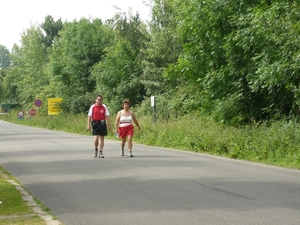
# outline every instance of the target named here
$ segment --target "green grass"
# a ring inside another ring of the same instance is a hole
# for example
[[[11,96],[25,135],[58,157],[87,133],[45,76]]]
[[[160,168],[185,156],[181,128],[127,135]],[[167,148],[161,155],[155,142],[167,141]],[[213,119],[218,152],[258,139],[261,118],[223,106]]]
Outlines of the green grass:
[[[300,128],[299,124],[295,122],[277,121],[272,123],[272,125],[266,124],[261,124],[258,126],[246,126],[238,128],[221,125],[214,122],[208,119],[204,119],[199,117],[187,116],[178,120],[173,120],[168,122],[162,121],[155,124],[142,120],[143,127],[143,131],[137,134],[134,140],[140,143],[155,146],[159,146],[204,153],[231,158],[244,160],[291,168],[300,169]]]
[[[38,216],[34,216],[36,217],[24,217],[18,218],[4,219],[0,219],[0,224],[11,225],[42,225],[47,224]]]
[[[5,177],[0,174],[0,201],[2,202],[0,205],[0,224],[4,224],[8,225],[12,224],[27,225],[46,225],[46,222],[33,211],[22,198],[21,193],[16,189],[15,185],[11,184]],[[9,175],[1,166],[0,171],[11,179],[15,179]]]
[[[181,118],[174,118],[166,120],[158,120],[154,124],[152,117],[140,117],[137,115],[141,127],[141,131],[136,131],[133,140],[137,143],[153,146],[165,147],[182,150],[205,153],[209,154],[267,164],[290,168],[300,169],[300,126],[297,122],[284,120],[265,123],[257,125],[239,127],[239,128],[219,124],[207,118],[195,115],[187,115]],[[17,120],[17,112],[12,112],[11,116],[7,116],[3,119],[10,122],[26,125],[45,128],[55,130],[59,130],[86,135],[91,135],[86,129],[87,123],[87,115],[67,115],[63,114],[56,116],[45,116],[41,115],[30,119]],[[107,138],[112,139],[116,139],[114,133],[114,125]],[[116,117],[111,116],[112,125]]]

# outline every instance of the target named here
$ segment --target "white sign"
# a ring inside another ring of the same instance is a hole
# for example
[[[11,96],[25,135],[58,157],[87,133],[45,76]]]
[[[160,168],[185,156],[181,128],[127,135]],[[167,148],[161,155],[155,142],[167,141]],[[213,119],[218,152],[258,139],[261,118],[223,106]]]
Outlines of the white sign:
[[[151,107],[154,107],[155,105],[155,96],[151,96]]]

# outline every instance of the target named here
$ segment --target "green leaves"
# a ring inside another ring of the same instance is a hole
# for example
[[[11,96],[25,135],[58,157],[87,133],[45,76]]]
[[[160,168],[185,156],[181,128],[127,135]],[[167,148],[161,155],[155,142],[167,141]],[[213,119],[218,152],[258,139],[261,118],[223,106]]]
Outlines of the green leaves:
[[[22,47],[14,47],[9,57],[5,48],[0,48],[0,62],[8,68],[1,71],[2,82],[0,96],[6,98],[18,95],[24,104],[30,104],[35,97],[63,97],[66,109],[76,113],[85,111],[92,102],[86,101],[97,93],[103,94],[113,113],[120,108],[120,102],[125,98],[129,98],[134,105],[139,104],[153,94],[169,104],[168,111],[176,111],[176,114],[202,111],[225,123],[241,123],[267,119],[276,115],[297,115],[300,109],[299,93],[300,31],[299,3],[295,1],[278,1],[243,0],[238,2],[231,0],[189,0],[185,1],[175,0],[151,0],[152,20],[147,24],[141,21],[138,14],[127,17],[124,13],[118,13],[111,19],[103,23],[98,19],[91,20],[83,18],[78,21],[66,22],[62,24],[60,19],[55,22],[51,16],[47,16],[40,27],[33,27],[22,35]],[[6,63],[8,59],[12,62],[10,66]]]
[[[298,86],[299,82],[296,74],[299,74],[299,69],[294,66],[299,50],[299,44],[295,41],[299,39],[299,29],[295,25],[299,19],[296,4],[275,3],[266,9],[256,7],[251,11],[239,19],[236,23],[238,29],[227,40],[226,48],[228,51],[228,61],[236,73],[243,70],[248,91],[244,92],[246,101],[253,110],[252,114],[257,118],[263,115],[266,117],[276,114],[289,114],[295,105],[295,99],[294,87]],[[259,101],[260,109],[256,108]]]
[[[64,98],[67,101],[70,97],[70,103],[75,96],[79,96],[80,99],[89,92],[94,92],[96,85],[96,80],[91,77],[91,71],[93,66],[100,61],[101,61],[104,56],[104,49],[108,46],[110,46],[113,40],[113,33],[103,25],[101,20],[97,19],[92,21],[83,18],[79,21],[74,20],[73,22],[65,23],[63,29],[60,33],[60,38],[55,39],[53,47],[50,54],[50,61],[48,66],[50,75],[59,87],[56,94]],[[91,103],[85,102],[86,108]],[[74,110],[76,112],[82,112]]]
[[[13,66],[9,68],[7,79],[5,79],[5,83],[7,86],[7,95],[15,99],[21,103],[25,106],[29,105],[31,106],[34,100],[40,96],[41,91],[44,87],[48,85],[48,79],[46,75],[44,70],[47,60],[47,56],[45,46],[42,44],[43,34],[40,28],[32,26],[23,33],[21,41],[22,47],[14,46],[11,56]],[[23,96],[19,99],[18,96]]]
[[[43,43],[44,43],[46,47],[50,47],[52,45],[54,38],[58,36],[59,35],[59,31],[62,30],[63,26],[61,19],[60,19],[55,22],[52,16],[48,15],[49,16],[45,17],[45,21],[41,24],[41,28],[45,31],[46,34],[43,39]]]
[[[177,63],[169,65],[164,75],[176,79],[184,80],[181,85],[192,87],[197,84],[200,92],[189,97],[191,102],[198,95],[202,99],[198,108],[217,115],[219,119],[229,121],[235,117],[245,118],[265,119],[279,113],[287,115],[295,110],[299,110],[297,98],[297,88],[299,84],[299,59],[299,15],[298,10],[299,4],[295,2],[289,3],[278,1],[269,2],[253,1],[242,1],[238,4],[233,1],[204,1],[192,0],[183,2],[175,1],[172,6],[175,10],[177,24],[174,35],[178,36],[183,48]]]
[[[5,46],[1,45],[0,46],[0,69],[6,68],[10,66],[10,55],[9,51]]]
[[[100,93],[102,93],[110,103],[110,108],[114,111],[118,111],[120,108],[122,100],[126,98],[130,100],[132,105],[134,105],[141,102],[145,95],[144,86],[141,81],[142,70],[141,65],[142,56],[141,55],[141,46],[144,45],[147,38],[147,34],[143,23],[140,21],[138,16],[133,16],[128,19],[120,15],[115,18],[115,21],[111,21],[110,26],[114,27],[115,40],[114,45],[107,48],[105,58],[94,66],[92,72],[92,78],[98,81],[96,90]]]

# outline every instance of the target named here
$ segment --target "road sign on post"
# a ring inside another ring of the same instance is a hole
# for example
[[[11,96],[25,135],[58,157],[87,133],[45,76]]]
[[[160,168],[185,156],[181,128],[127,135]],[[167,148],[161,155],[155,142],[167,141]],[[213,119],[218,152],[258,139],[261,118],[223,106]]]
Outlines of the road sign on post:
[[[19,110],[18,113],[18,119],[24,119],[24,112],[21,110]]]
[[[36,114],[36,110],[34,109],[30,109],[29,113],[30,113],[31,116],[35,116]]]
[[[2,112],[6,113],[11,112],[11,104],[2,104],[1,109],[2,107]]]
[[[61,105],[62,99],[63,98],[48,98],[48,115],[58,115],[61,111],[62,113],[62,109],[60,103]]]
[[[42,101],[40,99],[36,99],[34,103],[35,106],[37,107],[41,107],[42,105]]]
[[[39,109],[42,105],[42,101],[40,99],[36,99],[34,103],[35,106],[38,107],[38,117],[39,115]]]

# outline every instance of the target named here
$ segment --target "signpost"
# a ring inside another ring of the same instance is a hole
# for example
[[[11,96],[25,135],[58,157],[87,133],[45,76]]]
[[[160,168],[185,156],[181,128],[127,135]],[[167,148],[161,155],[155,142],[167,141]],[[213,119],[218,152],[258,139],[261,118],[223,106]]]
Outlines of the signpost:
[[[34,102],[34,104],[37,108],[38,106],[38,116],[39,114],[39,107],[43,106],[42,105],[42,101],[40,99],[36,99]]]
[[[19,110],[18,113],[18,119],[24,119],[24,112],[21,110]]]
[[[61,105],[62,99],[63,98],[48,98],[48,115],[58,115],[61,111],[62,113],[62,109],[60,103]]]
[[[42,101],[40,99],[36,99],[34,103],[35,106],[37,107],[41,107],[42,105]]]
[[[35,116],[36,114],[36,110],[32,108],[32,110],[31,108],[29,112],[31,116]]]
[[[1,105],[2,111],[2,112],[6,113],[10,113],[11,112],[11,108],[12,104],[3,104]]]

